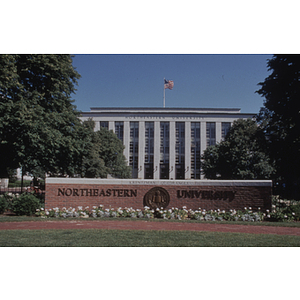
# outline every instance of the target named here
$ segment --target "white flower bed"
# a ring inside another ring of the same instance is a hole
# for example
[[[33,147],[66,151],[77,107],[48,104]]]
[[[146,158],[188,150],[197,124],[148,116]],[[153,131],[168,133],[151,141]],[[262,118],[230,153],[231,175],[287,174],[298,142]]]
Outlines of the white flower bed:
[[[258,222],[267,218],[266,214],[260,211],[260,209],[256,212],[252,211],[252,207],[245,207],[243,211],[232,210],[228,211],[218,209],[216,210],[207,210],[199,208],[198,210],[188,210],[185,206],[181,208],[159,209],[154,210],[144,206],[144,209],[123,208],[119,207],[118,209],[110,208],[104,208],[102,204],[98,207],[94,206],[91,210],[88,206],[84,208],[80,206],[76,209],[71,207],[67,209],[64,206],[61,210],[57,207],[49,210],[39,209],[36,211],[36,215],[43,218],[97,218],[140,218],[149,219],[153,218],[170,219],[176,219],[181,220],[188,219],[204,221],[247,221]]]

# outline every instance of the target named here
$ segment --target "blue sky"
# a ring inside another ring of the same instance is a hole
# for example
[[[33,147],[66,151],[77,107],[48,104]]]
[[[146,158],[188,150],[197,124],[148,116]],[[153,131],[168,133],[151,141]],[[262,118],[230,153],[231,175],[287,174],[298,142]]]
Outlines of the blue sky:
[[[263,81],[269,74],[267,67],[267,59],[272,59],[272,55],[263,54],[243,55],[218,54],[182,55],[118,55],[114,54],[106,55],[88,55],[78,54],[73,59],[73,65],[82,77],[80,78],[76,93],[72,96],[78,109],[82,111],[89,111],[91,107],[163,107],[163,78],[175,81],[173,90],[166,89],[166,107],[240,108],[243,113],[257,113],[263,105],[263,98],[254,92],[259,88],[258,83]]]

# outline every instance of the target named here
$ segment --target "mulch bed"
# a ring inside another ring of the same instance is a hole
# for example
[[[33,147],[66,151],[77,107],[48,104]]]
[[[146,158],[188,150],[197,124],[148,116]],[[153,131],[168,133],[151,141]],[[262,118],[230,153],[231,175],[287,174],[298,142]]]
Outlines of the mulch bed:
[[[207,223],[162,222],[140,221],[121,221],[104,220],[106,221],[96,220],[90,221],[86,220],[82,221],[78,220],[62,221],[54,221],[35,221],[13,222],[0,222],[0,230],[21,230],[28,229],[32,230],[51,229],[105,229],[128,230],[153,230],[196,231],[228,232],[259,234],[268,234],[289,235],[300,236],[300,228],[292,227],[259,226],[245,225],[237,225],[222,223],[211,224]]]

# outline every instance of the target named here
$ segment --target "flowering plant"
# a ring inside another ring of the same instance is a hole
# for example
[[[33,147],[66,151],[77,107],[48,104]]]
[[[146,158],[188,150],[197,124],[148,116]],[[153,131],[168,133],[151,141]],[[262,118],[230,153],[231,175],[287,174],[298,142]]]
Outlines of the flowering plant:
[[[300,204],[291,202],[287,203],[279,202],[276,198],[274,199],[271,211],[262,212],[260,208],[255,212],[251,207],[245,207],[244,210],[239,210],[231,209],[228,211],[217,209],[213,210],[213,209],[208,210],[199,208],[196,210],[188,209],[184,206],[181,208],[175,208],[173,207],[168,209],[160,208],[154,210],[149,207],[145,206],[144,209],[123,208],[119,207],[118,209],[112,208],[104,208],[103,205],[95,206],[90,210],[88,206],[84,208],[80,206],[76,209],[71,207],[67,209],[65,207],[61,209],[57,207],[49,210],[37,209],[35,215],[41,217],[61,217],[66,218],[70,217],[91,218],[143,218],[150,219],[154,218],[183,220],[189,218],[192,220],[205,221],[241,221],[260,222],[264,220],[271,221],[290,221],[299,220],[300,216]]]
[[[143,213],[143,217],[146,218],[150,219],[154,218],[154,210],[150,209],[150,207],[145,206],[144,209]]]
[[[272,207],[271,211],[267,211],[266,218],[264,218],[268,221],[287,222],[296,221],[294,220],[299,221],[300,217],[300,206],[298,202],[293,200],[280,199],[278,196],[273,196],[272,199]]]
[[[250,207],[242,211],[231,210],[226,212],[225,210],[207,210],[199,208],[198,210],[187,210],[185,206],[181,209],[173,207],[169,209],[158,208],[154,211],[145,205],[144,210],[124,207],[124,209],[120,207],[118,209],[110,208],[104,209],[103,204],[98,207],[94,206],[90,212],[88,206],[84,208],[80,206],[76,209],[71,207],[67,209],[64,206],[61,210],[57,207],[52,209],[46,210],[42,208],[36,210],[36,216],[43,217],[52,217],[61,218],[75,217],[86,218],[90,217],[97,218],[114,218],[118,217],[125,218],[145,218],[150,219],[155,218],[183,220],[189,218],[193,220],[218,221],[228,220],[233,221],[262,221],[265,214],[258,212],[253,212]]]
[[[188,218],[189,212],[186,208],[184,205],[182,209],[175,208],[173,207],[170,209],[156,208],[154,215],[156,218],[171,219],[177,219],[181,220],[186,219]]]
[[[200,209],[193,211],[190,212],[190,218],[193,219],[197,220],[214,221],[262,221],[264,216],[262,212],[258,211],[259,212],[253,212],[250,206],[248,209],[246,206],[244,211],[236,211],[235,209],[231,209],[228,211],[218,209],[216,210],[210,210],[206,211],[205,209],[198,208]]]
[[[14,201],[20,197],[20,195],[18,193],[14,194],[10,192],[11,193],[5,193],[5,194],[0,196],[0,213],[3,213],[7,210],[5,209],[12,210],[13,210],[13,205]]]
[[[192,211],[191,209],[190,214],[190,218],[196,220],[204,220],[205,210],[203,212],[200,207],[198,210]]]
[[[39,208],[41,209],[36,209],[35,215],[42,218],[47,218],[46,212],[45,212],[44,208]]]

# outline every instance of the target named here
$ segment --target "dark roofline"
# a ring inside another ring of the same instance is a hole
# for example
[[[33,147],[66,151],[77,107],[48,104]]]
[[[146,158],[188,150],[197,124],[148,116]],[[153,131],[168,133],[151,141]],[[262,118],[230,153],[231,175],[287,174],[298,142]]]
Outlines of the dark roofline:
[[[121,110],[126,111],[133,110],[137,111],[142,110],[147,111],[152,110],[156,110],[171,111],[169,110],[178,111],[239,111],[242,109],[238,108],[191,108],[167,107],[91,107],[91,112],[94,110],[100,110],[104,111],[113,110]]]

